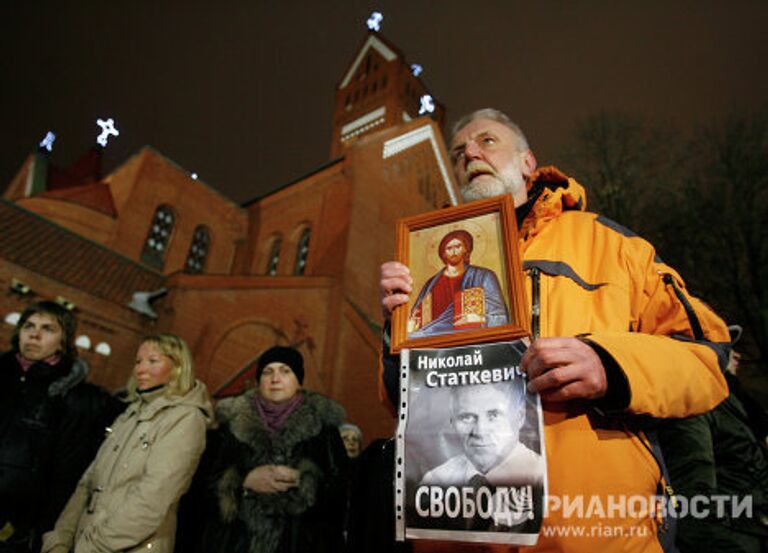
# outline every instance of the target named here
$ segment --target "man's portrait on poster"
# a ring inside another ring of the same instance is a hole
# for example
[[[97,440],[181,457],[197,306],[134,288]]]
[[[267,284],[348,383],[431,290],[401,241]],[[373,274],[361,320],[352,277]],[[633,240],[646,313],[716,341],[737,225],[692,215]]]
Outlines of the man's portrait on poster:
[[[395,313],[393,321],[393,352],[403,347],[433,347],[490,341],[501,337],[505,339],[527,335],[526,302],[522,300],[522,271],[517,250],[506,247],[508,232],[515,232],[514,211],[508,198],[495,198],[401,220],[398,225],[398,256],[412,268],[415,290],[419,291],[408,304]]]
[[[445,530],[461,532],[484,532],[484,538],[501,543],[525,543],[525,536],[536,532],[541,519],[546,489],[547,469],[542,437],[540,404],[537,397],[527,391],[525,375],[519,370],[519,361],[525,349],[524,341],[435,349],[410,349],[408,357],[408,418],[402,452],[404,471],[404,503],[411,530],[417,533]],[[447,365],[461,358],[464,365],[454,370],[439,369],[440,359]],[[505,378],[495,381],[486,377],[494,371]],[[456,534],[457,539],[470,537]],[[476,352],[479,358],[470,358]]]
[[[427,472],[421,480],[421,485],[482,485],[486,486],[540,484],[544,476],[544,462],[542,456],[525,445],[520,438],[520,433],[526,417],[526,396],[523,380],[519,382],[452,387],[450,395],[450,421],[451,431],[460,446],[460,452]]]

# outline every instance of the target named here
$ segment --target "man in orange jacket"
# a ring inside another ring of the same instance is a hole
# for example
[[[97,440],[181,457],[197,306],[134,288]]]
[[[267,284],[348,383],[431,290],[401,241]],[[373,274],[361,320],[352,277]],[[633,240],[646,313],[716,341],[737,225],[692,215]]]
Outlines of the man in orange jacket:
[[[721,371],[727,359],[728,332],[726,326],[707,306],[687,293],[681,277],[658,257],[650,244],[614,222],[585,210],[586,200],[582,186],[553,167],[537,169],[536,160],[520,128],[498,110],[486,109],[469,114],[454,126],[449,151],[462,196],[468,201],[511,193],[520,227],[519,246],[523,258],[527,290],[531,303],[533,342],[521,360],[531,391],[539,393],[543,404],[550,501],[538,542],[530,551],[607,552],[660,552],[666,539],[666,523],[654,514],[650,499],[664,487],[660,456],[637,423],[650,417],[683,417],[708,411],[725,398],[727,390]],[[386,313],[407,302],[414,285],[407,266],[390,261],[381,266],[382,307]],[[384,349],[380,394],[391,405],[398,405],[397,360]],[[415,543],[416,551],[508,551],[506,546],[455,544],[424,541]],[[584,507],[564,511],[563,504],[578,502]]]

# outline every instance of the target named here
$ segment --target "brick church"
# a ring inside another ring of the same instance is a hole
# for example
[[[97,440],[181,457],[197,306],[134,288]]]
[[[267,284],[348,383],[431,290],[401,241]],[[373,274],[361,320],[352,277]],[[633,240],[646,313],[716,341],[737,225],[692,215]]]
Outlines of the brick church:
[[[318,169],[264,196],[238,206],[152,148],[146,146],[108,175],[100,175],[101,150],[96,147],[67,168],[54,166],[43,149],[28,156],[0,200],[0,315],[0,339],[7,349],[17,316],[30,302],[51,298],[72,308],[79,318],[78,347],[91,367],[90,379],[114,391],[124,386],[141,335],[151,332],[173,332],[183,337],[193,350],[197,374],[217,397],[239,392],[251,383],[253,362],[265,348],[278,344],[297,346],[306,359],[305,386],[333,397],[347,409],[348,419],[362,427],[367,440],[392,434],[394,422],[377,400],[377,378],[381,323],[378,289],[378,265],[394,256],[396,219],[456,202],[456,191],[441,134],[444,109],[437,101],[429,117],[419,116],[420,98],[429,93],[400,50],[375,31],[367,35],[336,86],[330,160]]]

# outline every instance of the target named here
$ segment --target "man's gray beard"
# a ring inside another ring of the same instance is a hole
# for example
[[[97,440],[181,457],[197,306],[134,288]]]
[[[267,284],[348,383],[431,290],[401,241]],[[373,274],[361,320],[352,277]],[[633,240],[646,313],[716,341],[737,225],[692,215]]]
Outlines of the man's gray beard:
[[[486,199],[499,196],[505,194],[511,194],[514,198],[516,190],[525,190],[526,186],[525,178],[520,172],[515,175],[509,176],[497,175],[491,179],[484,179],[475,183],[471,183],[459,188],[463,198],[466,202],[482,199]]]
[[[475,183],[470,183],[460,188],[460,192],[465,201],[471,201],[495,197],[507,193],[511,193],[511,189],[503,182],[497,178],[485,179],[481,182]]]

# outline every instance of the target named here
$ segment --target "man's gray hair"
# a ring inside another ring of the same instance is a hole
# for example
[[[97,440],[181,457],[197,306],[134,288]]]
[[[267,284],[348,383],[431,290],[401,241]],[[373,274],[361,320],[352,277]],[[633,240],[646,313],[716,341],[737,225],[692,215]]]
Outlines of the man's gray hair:
[[[472,112],[464,116],[454,123],[452,127],[448,142],[451,143],[456,134],[463,128],[473,121],[481,118],[493,120],[502,124],[512,130],[519,140],[520,151],[526,151],[530,148],[527,140],[521,128],[508,117],[505,113],[493,108],[484,108]]]
[[[356,425],[352,423],[343,423],[338,427],[340,432],[347,430],[353,431],[359,440],[362,440],[362,430]]]

